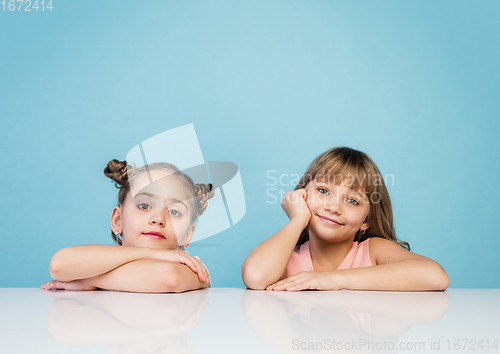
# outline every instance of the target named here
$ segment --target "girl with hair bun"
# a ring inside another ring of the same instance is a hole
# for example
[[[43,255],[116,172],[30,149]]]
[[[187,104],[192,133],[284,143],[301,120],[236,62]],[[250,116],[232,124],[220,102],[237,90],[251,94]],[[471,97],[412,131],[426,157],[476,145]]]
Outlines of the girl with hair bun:
[[[345,147],[331,149],[318,156],[310,165],[294,191],[288,191],[281,204],[290,220],[283,228],[256,247],[247,257],[242,268],[242,275],[245,285],[251,289],[282,290],[292,291],[305,290],[339,290],[343,289],[358,290],[417,291],[446,290],[449,280],[445,271],[438,263],[428,258],[411,252],[408,243],[398,241],[394,230],[392,208],[388,192],[383,179],[376,165],[365,153]]]
[[[114,181],[118,191],[118,206],[114,207],[111,216],[111,233],[116,245],[85,245],[65,248],[56,252],[50,261],[49,270],[51,275],[55,280],[42,284],[41,289],[89,290],[102,289],[123,291],[152,293],[177,292],[206,288],[210,283],[209,274],[203,263],[196,257],[191,256],[184,248],[188,246],[196,227],[197,218],[203,213],[207,206],[208,200],[214,196],[214,190],[212,184],[195,184],[190,177],[177,169],[174,165],[166,163],[156,163],[138,168],[128,165],[125,161],[111,160],[104,170],[104,174]]]

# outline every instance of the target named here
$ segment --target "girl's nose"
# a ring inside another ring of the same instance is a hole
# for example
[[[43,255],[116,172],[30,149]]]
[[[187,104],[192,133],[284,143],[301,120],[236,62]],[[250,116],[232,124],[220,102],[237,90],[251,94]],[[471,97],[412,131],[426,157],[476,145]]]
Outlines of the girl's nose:
[[[324,206],[326,211],[328,211],[332,213],[340,214],[341,212],[341,204],[339,198],[341,197],[336,194],[332,195],[324,201]]]
[[[153,225],[157,225],[163,227],[166,225],[166,214],[164,210],[157,209],[159,210],[155,210],[154,214],[151,216],[150,220],[150,224]]]

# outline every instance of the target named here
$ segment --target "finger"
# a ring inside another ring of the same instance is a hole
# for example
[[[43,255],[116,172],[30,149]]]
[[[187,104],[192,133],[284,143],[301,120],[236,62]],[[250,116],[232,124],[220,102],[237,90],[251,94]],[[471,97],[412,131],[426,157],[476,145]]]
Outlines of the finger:
[[[194,265],[194,266],[196,269],[195,273],[197,273],[199,280],[204,282],[208,282],[208,273],[202,262],[196,258],[191,256],[189,256],[190,260]]]
[[[54,288],[55,284],[54,285],[55,281],[50,281],[48,282],[47,282],[41,285],[41,288],[46,290],[50,290]]]
[[[274,288],[276,285],[276,283],[272,284],[271,284],[266,287],[266,290],[270,290],[268,291],[274,290]]]
[[[307,193],[306,189],[302,188],[303,189],[299,189],[295,191],[298,192],[301,196],[306,197],[307,197]]]
[[[312,277],[305,277],[300,281],[290,286],[285,290],[290,291],[311,290],[319,289],[318,288],[318,283],[316,278]]]
[[[277,288],[282,287],[283,284],[285,284],[285,282],[281,281],[279,282],[278,282],[274,284],[273,284],[270,286],[273,290]]]
[[[307,201],[308,194],[306,190],[304,188],[302,195],[302,196],[305,202],[306,201]]]
[[[54,281],[53,284],[53,289],[60,290],[74,290],[70,288],[73,286],[71,286],[72,282],[66,282],[58,281]]]
[[[288,282],[279,283],[281,284],[276,284],[273,288],[273,290],[287,290],[285,289],[295,284],[293,281],[286,281]]]
[[[210,275],[207,268],[206,267],[201,260],[197,259],[195,259],[199,262],[200,266],[200,267],[203,271],[204,278],[206,282],[209,282],[209,279]]]
[[[187,253],[183,256],[191,262],[192,266],[189,266],[193,272],[197,273],[198,277],[200,281],[209,282],[209,275],[208,271],[202,262],[198,259],[197,258],[190,255],[186,252]]]
[[[296,285],[288,287],[286,289],[287,292],[294,292],[298,291],[305,290],[302,286],[299,285],[301,284],[297,285]]]
[[[41,287],[45,287],[55,282],[54,280],[46,282],[45,283],[41,285]]]
[[[289,278],[286,278],[284,279],[271,284],[267,287],[266,286],[266,290],[268,288],[272,289],[278,287],[279,287],[288,282],[291,281],[297,277],[295,275]]]
[[[58,281],[54,281],[53,283],[52,281],[52,289],[58,289],[65,290],[65,287],[63,282]]]
[[[207,269],[204,265],[200,260],[196,259],[196,260],[199,264],[199,269],[201,269],[201,271],[202,279],[199,279],[207,283],[209,282],[209,274]]]
[[[301,277],[302,277],[302,272],[296,274],[281,280],[274,283],[273,286],[280,286],[288,282],[292,282],[297,279]]]
[[[182,256],[179,258],[179,262],[189,267],[193,272],[197,272],[198,270],[198,268],[196,266],[194,260],[187,256]]]
[[[50,282],[46,284],[45,285],[44,289],[47,290],[53,290],[55,288],[55,284],[54,286],[53,282]]]
[[[288,190],[283,199],[284,202],[286,203],[294,200],[295,191],[292,191]]]
[[[274,290],[285,290],[289,287],[293,286],[305,280],[307,276],[302,273],[299,273],[289,278],[284,279],[276,284],[274,287]]]
[[[292,292],[297,291],[306,290],[310,288],[309,283],[307,282],[301,282],[294,284],[286,288],[286,291]]]

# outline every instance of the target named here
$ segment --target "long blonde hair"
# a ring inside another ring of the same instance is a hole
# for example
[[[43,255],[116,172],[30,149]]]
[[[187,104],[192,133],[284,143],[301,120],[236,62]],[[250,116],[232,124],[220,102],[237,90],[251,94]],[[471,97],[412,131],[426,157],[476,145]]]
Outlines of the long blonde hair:
[[[370,226],[363,234],[360,229],[356,234],[354,240],[360,243],[371,237],[381,237],[392,241],[409,250],[411,246],[406,242],[398,241],[393,222],[393,216],[390,198],[383,178],[379,170],[371,158],[363,152],[346,147],[337,147],[329,150],[318,156],[309,166],[294,190],[305,188],[312,180],[319,180],[333,182],[338,185],[344,181],[346,181],[349,187],[355,190],[360,190],[365,193],[370,202],[370,209],[367,220]],[[298,247],[310,239],[307,226],[302,232],[297,244]]]
[[[198,184],[194,183],[190,176],[178,170],[177,166],[167,163],[154,163],[139,168],[129,165],[124,161],[113,159],[108,164],[104,170],[105,176],[111,179],[115,182],[115,186],[119,188],[118,197],[118,202],[121,207],[123,205],[130,190],[130,180],[136,177],[138,174],[146,171],[146,166],[149,171],[156,170],[164,170],[173,173],[184,182],[190,194],[193,198],[195,204],[191,214],[191,222],[194,223],[207,207],[209,199],[215,195],[213,184]],[[121,246],[122,240],[111,230],[111,234],[114,241]]]

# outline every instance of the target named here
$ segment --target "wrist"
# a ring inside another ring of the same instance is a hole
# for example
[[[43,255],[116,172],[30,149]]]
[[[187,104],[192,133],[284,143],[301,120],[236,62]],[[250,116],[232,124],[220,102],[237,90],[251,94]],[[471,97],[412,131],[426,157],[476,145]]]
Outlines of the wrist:
[[[100,276],[96,276],[89,278],[85,279],[81,279],[86,283],[86,287],[91,288],[91,287],[95,288],[99,288],[99,286],[97,285],[101,276],[99,275]]]
[[[161,260],[160,254],[160,250],[148,247],[141,247],[145,250],[143,250],[142,259],[150,259]]]
[[[332,271],[333,275],[333,284],[335,288],[335,290],[349,290],[348,284],[346,283],[346,279],[345,274],[342,270],[338,271],[339,270]]]
[[[301,229],[300,231],[304,230],[307,226],[309,222],[311,216],[297,215],[290,220],[290,222],[295,224],[296,225]]]

